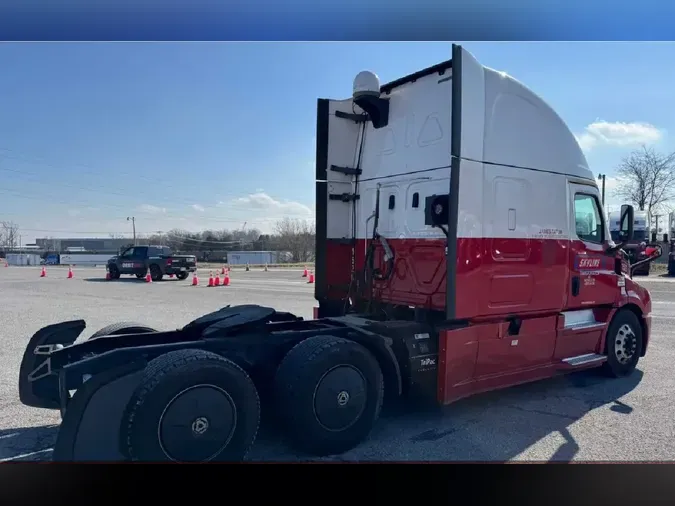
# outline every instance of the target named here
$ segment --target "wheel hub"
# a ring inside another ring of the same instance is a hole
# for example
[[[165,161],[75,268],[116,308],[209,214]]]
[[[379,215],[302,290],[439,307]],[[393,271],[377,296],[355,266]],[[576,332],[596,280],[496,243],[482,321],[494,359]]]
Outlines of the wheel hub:
[[[171,460],[185,462],[202,462],[211,460],[228,445],[236,428],[237,414],[234,402],[226,391],[214,385],[197,385],[182,391],[171,400],[160,417],[157,434],[162,451]]]
[[[314,413],[318,422],[327,430],[336,432],[346,430],[359,420],[366,406],[367,396],[367,383],[362,373],[356,368],[350,365],[339,365],[327,371],[317,383],[314,394]]]
[[[349,401],[349,393],[345,391],[341,391],[338,395],[337,397],[337,401],[339,406],[345,406]]]
[[[623,365],[628,364],[635,354],[637,346],[637,340],[633,331],[629,325],[623,324],[619,329],[615,338],[614,343],[615,355],[619,363]]]
[[[209,428],[209,424],[208,420],[204,417],[199,417],[194,420],[191,427],[194,434],[197,435],[201,435],[205,433]]]

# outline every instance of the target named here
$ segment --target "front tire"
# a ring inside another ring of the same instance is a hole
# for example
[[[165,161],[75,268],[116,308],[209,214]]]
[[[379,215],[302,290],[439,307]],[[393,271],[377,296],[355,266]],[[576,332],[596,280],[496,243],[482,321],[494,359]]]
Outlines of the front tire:
[[[368,436],[379,416],[384,398],[383,376],[377,361],[365,347],[353,341],[332,336],[318,336],[307,339],[296,345],[286,356],[280,365],[275,378],[275,389],[278,413],[296,447],[308,453],[320,456],[342,453],[355,447]]]
[[[152,462],[171,461],[180,462],[239,461],[243,459],[255,440],[260,422],[260,406],[257,390],[247,373],[233,362],[216,354],[201,350],[180,350],[163,354],[149,363],[139,386],[131,397],[122,419],[120,439],[120,450],[132,460]]]
[[[110,265],[109,268],[110,280],[115,280],[119,279],[121,275],[119,270],[116,265]]]
[[[639,360],[643,343],[643,338],[642,327],[636,314],[629,310],[624,310],[619,311],[614,317],[607,332],[605,353],[607,354],[607,360],[603,365],[603,372],[609,376],[615,378],[624,377],[632,373],[635,369]]]

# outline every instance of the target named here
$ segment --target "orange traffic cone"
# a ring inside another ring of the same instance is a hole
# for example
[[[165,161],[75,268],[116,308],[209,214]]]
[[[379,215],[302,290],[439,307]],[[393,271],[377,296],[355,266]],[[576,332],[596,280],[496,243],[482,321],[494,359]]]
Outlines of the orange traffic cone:
[[[41,270],[40,277],[46,277],[47,275],[46,270],[47,269],[43,266]]]
[[[169,277],[170,278],[174,278],[174,274],[170,274]]]
[[[219,286],[220,284],[220,275],[217,273],[214,279],[214,286]]]
[[[6,260],[4,263],[4,267],[7,267],[5,268],[9,267],[8,263]]]
[[[223,279],[223,286],[229,286],[230,282],[230,279],[229,272],[226,272]]]
[[[223,273],[223,276],[226,272],[226,270],[224,266],[223,266],[221,272],[222,275]]]
[[[199,283],[198,278],[196,272],[193,273],[192,286],[198,286]]]
[[[214,279],[212,273],[213,272],[209,272],[208,286],[211,287],[215,286],[214,285]]]
[[[308,284],[310,284],[314,283],[314,273],[312,272],[310,272],[308,276]]]
[[[68,274],[67,275],[67,279],[72,279],[73,277],[73,275],[72,266],[69,266]]]
[[[106,273],[105,280],[107,281],[111,280],[111,277],[110,272],[107,271]]]
[[[150,283],[152,282],[152,278],[149,270],[146,274],[145,281],[146,283]]]
[[[302,277],[308,277],[309,274],[308,271],[307,267],[305,265],[303,272]]]

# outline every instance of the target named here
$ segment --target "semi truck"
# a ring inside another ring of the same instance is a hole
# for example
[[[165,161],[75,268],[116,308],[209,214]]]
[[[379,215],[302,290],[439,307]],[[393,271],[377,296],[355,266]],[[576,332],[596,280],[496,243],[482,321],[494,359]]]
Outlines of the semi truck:
[[[237,461],[243,459],[256,438],[262,409],[280,424],[292,445],[309,455],[341,454],[367,439],[384,405],[408,399],[445,405],[475,394],[591,368],[616,378],[631,374],[649,347],[652,302],[648,291],[632,278],[622,247],[633,238],[634,212],[630,205],[623,206],[616,241],[610,235],[595,179],[572,132],[544,100],[508,74],[487,68],[459,45],[453,45],[450,60],[382,85],[374,72],[364,71],[355,77],[350,99],[318,99],[316,131],[316,265],[314,318],[309,319],[260,305],[228,306],[197,319],[176,330],[162,331],[137,323],[115,323],[74,344],[86,326],[84,319],[46,325],[28,341],[20,370],[19,395],[25,405],[61,411],[62,420],[52,458],[59,461]]]
[[[634,210],[634,224],[633,228],[634,232],[633,239],[624,244],[623,249],[626,253],[631,264],[635,264],[638,262],[647,258],[647,251],[650,241],[650,225],[648,211]],[[610,233],[614,242],[619,241],[620,227],[620,211],[609,212],[609,219]],[[632,274],[637,275],[649,275],[651,262],[645,262],[633,268]]]

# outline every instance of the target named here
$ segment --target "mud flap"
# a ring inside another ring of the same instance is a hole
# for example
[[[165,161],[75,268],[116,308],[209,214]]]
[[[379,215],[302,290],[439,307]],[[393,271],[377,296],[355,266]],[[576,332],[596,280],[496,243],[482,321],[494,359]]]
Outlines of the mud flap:
[[[145,362],[138,362],[121,366],[96,375],[79,388],[69,403],[58,434],[53,454],[53,461],[81,462],[86,461],[124,461],[128,458],[122,454],[119,443],[121,418],[130,397],[139,383],[145,366]]]
[[[51,362],[47,352],[56,345],[67,346],[71,345],[87,326],[84,320],[74,320],[44,327],[35,333],[29,341],[24,352],[19,373],[19,395],[21,403],[27,406],[50,409],[61,409],[58,375],[51,374]],[[43,348],[42,353],[35,353],[38,346]],[[38,364],[42,370],[37,372]]]

